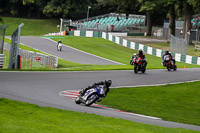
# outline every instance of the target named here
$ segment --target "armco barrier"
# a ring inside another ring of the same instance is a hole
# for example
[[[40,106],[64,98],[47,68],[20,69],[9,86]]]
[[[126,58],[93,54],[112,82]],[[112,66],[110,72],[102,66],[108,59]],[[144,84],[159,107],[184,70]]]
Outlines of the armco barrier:
[[[85,37],[98,37],[103,38],[118,44],[131,49],[137,50],[142,49],[145,53],[159,57],[163,57],[162,56],[165,52],[165,51],[148,46],[147,46],[143,44],[138,43],[129,41],[125,39],[123,39],[119,37],[115,36],[105,32],[88,31],[90,32],[84,31],[76,30],[72,32],[70,30],[69,34],[75,36],[81,36],[81,35]],[[200,57],[196,57],[188,55],[181,54],[172,52],[172,54],[177,62],[182,62],[190,64],[195,64],[200,65]],[[99,36],[96,36],[96,34],[99,34]],[[91,36],[92,34],[93,32],[93,36]],[[86,34],[83,34],[84,33]]]
[[[43,54],[35,52],[37,53],[35,53],[31,51],[19,49],[19,55],[23,56],[21,57],[27,60],[31,60],[33,56],[34,57],[38,57],[36,56],[41,57],[43,57],[46,65],[48,65],[52,67],[57,67],[58,65],[58,58],[54,56],[50,56]],[[5,51],[9,51],[10,47],[11,46],[7,43],[4,44],[4,49]]]

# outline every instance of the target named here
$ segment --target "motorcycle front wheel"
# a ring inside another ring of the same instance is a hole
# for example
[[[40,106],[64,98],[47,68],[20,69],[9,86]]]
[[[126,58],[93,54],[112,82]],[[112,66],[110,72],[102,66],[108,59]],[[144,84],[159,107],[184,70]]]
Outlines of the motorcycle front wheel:
[[[137,73],[138,73],[138,65],[135,64],[134,67],[134,72]]]
[[[94,95],[90,95],[87,99],[85,103],[86,106],[89,106],[95,102],[98,97],[97,94],[92,94]]]
[[[142,71],[142,73],[145,73],[146,69],[146,67],[144,67]]]
[[[175,64],[174,69],[175,72],[177,70],[177,66]]]
[[[171,71],[171,69],[169,65],[167,63],[167,70],[170,71]]]
[[[80,104],[81,103],[79,95],[75,100],[76,105],[77,104]]]

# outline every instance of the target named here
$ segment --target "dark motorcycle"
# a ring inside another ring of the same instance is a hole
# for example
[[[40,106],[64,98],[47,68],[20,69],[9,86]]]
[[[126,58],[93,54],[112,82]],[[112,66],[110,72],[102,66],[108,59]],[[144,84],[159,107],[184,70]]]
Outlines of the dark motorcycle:
[[[139,72],[137,71],[142,71],[140,72],[145,73],[146,69],[147,62],[145,61],[140,57],[136,55],[134,55],[131,60],[130,63],[132,65],[134,65],[134,72],[137,73]]]
[[[174,62],[172,58],[168,55],[166,55],[164,56],[165,66],[166,66],[168,71],[171,71],[172,68],[175,72],[177,70],[177,66]]]
[[[101,100],[101,98],[104,98],[103,94],[104,94],[106,90],[102,87],[104,86],[96,86],[98,87],[94,87],[86,91],[83,95],[82,97],[80,93],[79,96],[75,99],[75,103],[77,104],[81,104],[82,103],[86,105],[87,106],[89,106],[94,103],[102,101]]]

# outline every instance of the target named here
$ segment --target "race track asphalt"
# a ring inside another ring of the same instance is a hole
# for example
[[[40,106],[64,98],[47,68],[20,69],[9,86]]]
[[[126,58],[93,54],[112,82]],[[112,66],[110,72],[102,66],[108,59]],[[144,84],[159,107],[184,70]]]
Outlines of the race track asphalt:
[[[181,82],[195,80],[200,80],[200,69],[179,69],[175,72],[169,72],[166,70],[149,70],[144,74],[136,74],[132,71],[103,71],[81,72],[0,72],[0,97],[3,97],[15,100],[36,104],[41,106],[45,106],[58,108],[62,109],[95,114],[111,117],[120,118],[137,122],[144,123],[166,127],[183,128],[187,129],[191,129],[200,131],[200,126],[191,125],[172,122],[165,121],[158,119],[152,119],[135,115],[128,114],[95,107],[87,107],[80,105],[76,105],[74,101],[62,97],[58,94],[62,91],[69,90],[78,90],[94,83],[100,81],[107,79],[111,79],[113,83],[111,87],[128,86],[135,86],[146,85],[161,84]],[[62,52],[56,51],[56,42],[51,41],[47,39],[40,37],[21,37],[21,43],[22,43],[30,47],[35,48],[44,52],[48,53],[66,60],[83,64],[113,65],[118,65],[119,63],[115,62],[83,52],[67,46],[64,46]]]
[[[156,119],[152,119],[124,113],[109,110],[100,108],[90,107],[86,107],[82,105],[76,105],[74,101],[64,98],[59,95],[60,92],[66,90],[78,90],[99,81],[107,79],[112,79],[113,83],[111,87],[126,86],[149,85],[156,84],[160,84],[180,82],[187,81],[196,80],[200,80],[200,69],[197,68],[193,69],[178,69],[178,71],[173,72],[169,72],[166,70],[147,70],[147,73],[143,74],[136,74],[132,71],[103,71],[81,72],[0,72],[0,97],[3,97],[20,101],[27,102],[35,104],[42,106],[46,106],[75,111],[95,114],[112,117],[125,119],[137,122],[144,123],[166,127],[183,128],[187,129],[191,129],[200,131],[200,126],[197,126],[172,122]]]
[[[57,42],[54,41],[46,38],[39,37],[25,36],[21,36],[20,39],[20,43],[21,43],[32,48],[34,48],[47,53],[61,58],[65,60],[77,63],[84,64],[89,64],[106,65],[121,65],[123,64],[113,61],[100,57],[84,52],[68,46],[64,45],[63,46],[62,51],[57,51]]]

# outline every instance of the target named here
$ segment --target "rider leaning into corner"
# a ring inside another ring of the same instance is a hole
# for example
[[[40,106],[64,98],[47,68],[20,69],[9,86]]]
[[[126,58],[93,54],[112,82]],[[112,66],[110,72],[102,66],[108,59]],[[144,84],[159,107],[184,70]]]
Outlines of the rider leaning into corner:
[[[99,87],[103,90],[104,94],[103,93],[102,97],[105,97],[109,91],[111,89],[109,87],[111,86],[112,82],[111,80],[104,80],[106,81],[101,81],[93,84],[92,86],[88,86],[88,87],[84,89],[84,88],[80,90],[82,91],[79,92],[82,97],[86,91],[90,89],[95,87]],[[105,90],[107,91],[104,91]]]
[[[172,54],[167,50],[166,50],[164,55],[162,57],[162,62],[163,66],[166,66],[166,60],[164,60],[164,57],[167,55],[169,55],[170,60],[172,60],[175,65],[175,59],[174,59]]]

